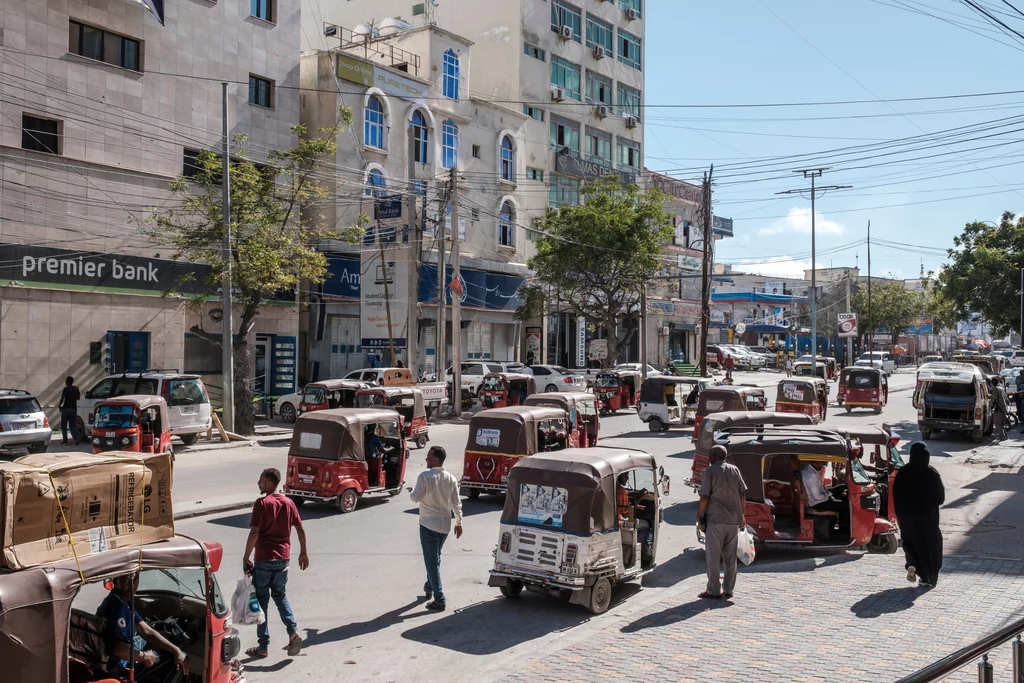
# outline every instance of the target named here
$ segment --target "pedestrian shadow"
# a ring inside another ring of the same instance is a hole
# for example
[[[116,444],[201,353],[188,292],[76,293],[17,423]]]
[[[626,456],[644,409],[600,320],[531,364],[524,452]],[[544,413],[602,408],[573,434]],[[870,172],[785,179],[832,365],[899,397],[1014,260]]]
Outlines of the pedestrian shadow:
[[[794,558],[793,551],[781,549],[759,548],[754,562],[749,566],[740,568],[741,573],[766,573],[783,571],[787,573],[796,572],[810,572],[855,561],[862,557],[864,553],[853,553],[843,550],[821,551],[813,557],[800,557]]]
[[[644,588],[664,588],[671,587],[691,577],[704,573],[705,569],[705,556],[702,550],[691,548],[685,548],[683,552],[658,565],[654,570],[642,577],[641,584]]]
[[[696,500],[683,503],[679,503],[663,508],[664,514],[663,522],[676,526],[694,526],[696,522],[696,514],[699,502]]]
[[[294,661],[292,658],[287,658],[273,664],[262,666],[249,664],[249,662],[262,661],[261,659],[250,658],[247,660],[243,660],[244,667],[246,672],[276,673],[282,670]]]
[[[378,632],[408,619],[425,616],[427,612],[404,613],[420,604],[425,604],[427,600],[424,596],[400,607],[380,615],[370,620],[359,622],[353,622],[334,628],[322,631],[318,629],[307,628],[303,643],[303,649],[320,645],[347,640],[361,636]]]
[[[920,587],[905,587],[903,588],[882,590],[863,598],[850,607],[850,611],[854,613],[856,617],[866,619],[876,618],[888,614],[904,611],[912,607],[916,598],[925,592]]]
[[[231,528],[242,529],[249,529],[249,523],[251,519],[251,512],[241,513],[213,518],[208,520],[207,523]],[[324,505],[312,505],[310,506],[303,506],[301,514],[302,520],[308,522],[314,520],[334,517],[341,514],[337,509],[332,506]],[[360,501],[360,507],[366,502]]]
[[[462,505],[463,518],[503,511],[505,497],[504,494],[498,495],[483,494],[480,498],[473,500],[463,500]],[[406,508],[403,512],[406,514],[417,516],[419,515],[419,507]]]
[[[659,612],[646,615],[620,629],[620,633],[634,633],[651,628],[658,628],[667,626],[694,618],[706,612],[730,607],[732,603],[726,600],[703,599],[699,598],[691,602],[665,609]]]

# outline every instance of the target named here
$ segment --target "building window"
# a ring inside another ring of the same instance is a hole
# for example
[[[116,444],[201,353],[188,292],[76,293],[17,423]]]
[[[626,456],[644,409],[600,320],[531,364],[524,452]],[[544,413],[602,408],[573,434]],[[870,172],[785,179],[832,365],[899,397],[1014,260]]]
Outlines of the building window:
[[[364,195],[368,197],[378,198],[384,196],[384,191],[386,188],[386,180],[382,171],[375,168],[369,171],[367,175]]]
[[[471,208],[471,218],[473,222],[479,221],[480,217],[480,208]]]
[[[60,121],[35,117],[27,114],[23,114],[22,133],[22,149],[60,155]]]
[[[540,169],[532,168],[527,167],[526,172],[526,178],[529,180],[543,182],[544,178],[544,171]]]
[[[136,71],[141,71],[141,45],[140,41],[71,20],[69,24],[69,52],[86,58],[104,62],[111,65]]]
[[[481,158],[481,149],[479,145],[473,144],[471,148],[472,157],[477,159]]]
[[[622,170],[637,172],[640,170],[641,166],[640,144],[629,140],[624,140],[620,138],[617,144],[618,167]]]
[[[442,167],[449,169],[455,167],[457,163],[458,141],[458,127],[453,123],[451,119],[446,119],[442,125]]]
[[[575,206],[579,204],[579,192],[580,184],[578,180],[573,178],[556,174],[552,174],[549,189],[549,207],[557,209],[562,206]]]
[[[566,147],[573,153],[578,155],[579,149],[579,126],[575,122],[556,116],[552,116],[550,127],[550,144],[552,149],[559,151]]]
[[[273,99],[272,95],[273,91],[273,82],[267,79],[252,75],[249,75],[249,92],[248,101],[252,104],[268,108],[272,108]]]
[[[250,12],[251,16],[270,22],[274,22],[273,9],[273,0],[250,0]]]
[[[581,42],[581,11],[577,8],[562,0],[552,0],[551,5],[551,27],[553,31],[561,33],[561,26],[570,26],[572,33],[572,41]]]
[[[515,211],[511,203],[507,201],[502,204],[499,215],[497,240],[499,246],[504,247],[514,248]]]
[[[579,66],[552,54],[551,67],[551,85],[562,89],[565,97],[579,101],[581,100],[581,70]]]
[[[638,17],[642,17],[641,4],[641,0],[618,0],[618,5],[622,10],[627,11],[631,9],[635,11]]]
[[[591,70],[587,70],[587,97],[586,101],[591,104],[599,104],[612,105],[612,95],[613,89],[611,80],[600,75]]]
[[[523,113],[532,118],[539,121],[544,121],[544,110],[539,108],[523,104]]]
[[[445,98],[455,100],[459,100],[459,58],[451,48],[444,53],[443,58],[442,93]]]
[[[613,53],[613,30],[611,25],[588,14],[586,25],[586,44],[588,48],[602,47],[609,56]]]
[[[364,113],[364,146],[384,150],[384,123],[385,117],[384,108],[380,98],[374,95],[369,97],[367,103]]]
[[[426,196],[427,192],[427,182],[424,180],[414,180],[414,193],[419,196]]]
[[[634,88],[621,84],[618,85],[618,105],[620,115],[625,117],[630,116],[640,118],[641,100],[641,92]]]
[[[545,61],[545,51],[539,48],[528,43],[524,43],[524,54],[531,57],[538,59],[541,61]]]
[[[595,129],[588,126],[586,129],[586,142],[585,153],[587,160],[609,167],[612,165],[612,139],[610,134]]]
[[[413,147],[414,163],[427,164],[428,142],[429,132],[427,127],[425,118],[420,110],[416,110],[412,115],[411,124],[413,131]]]
[[[501,140],[500,155],[500,179],[510,182],[515,182],[515,176],[514,149],[511,137],[506,136]]]
[[[641,67],[641,39],[635,35],[619,29],[618,34],[618,61],[639,70]]]
[[[199,151],[193,149],[183,148],[183,163],[182,176],[185,178],[192,178],[196,176],[203,170],[199,158]]]

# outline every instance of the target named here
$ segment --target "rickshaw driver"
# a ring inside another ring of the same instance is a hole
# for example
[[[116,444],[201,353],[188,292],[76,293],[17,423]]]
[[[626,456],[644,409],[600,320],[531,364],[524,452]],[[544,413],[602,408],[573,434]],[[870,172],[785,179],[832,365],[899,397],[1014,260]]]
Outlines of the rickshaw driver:
[[[630,504],[629,491],[627,487],[629,482],[629,473],[627,472],[620,475],[617,480],[616,489],[616,495],[617,509],[620,521],[620,524],[628,519]],[[637,534],[637,538],[641,539],[647,545],[654,538],[649,538],[651,525],[648,520],[635,515],[635,522]],[[643,492],[641,491],[637,496],[636,510],[644,510],[645,506],[641,505],[639,500]]]
[[[846,504],[842,501],[835,499],[823,484],[821,473],[826,463],[819,461],[806,464],[801,471],[801,478],[803,486],[805,503],[811,508],[818,511],[830,511],[837,512],[841,516],[846,510]]]
[[[368,466],[368,471],[373,473],[376,477],[375,486],[380,487],[385,487],[383,468],[383,459],[393,448],[385,445],[379,434],[379,425],[371,425],[366,428],[365,437],[365,453]]]
[[[147,624],[130,606],[132,596],[137,590],[140,576],[137,572],[130,575],[113,578],[113,587],[97,610],[97,616],[104,618],[106,622],[103,638],[110,655],[108,674],[120,680],[129,680],[128,658],[133,655],[136,668],[141,665],[145,671],[134,678],[139,681],[158,680],[162,673],[167,679],[172,670],[168,667],[155,668],[161,659],[156,651],[144,649],[147,643],[152,642],[161,650],[172,654],[176,662],[176,667],[181,669],[187,677],[189,673],[188,660],[184,652]],[[133,639],[135,643],[134,653],[131,644]]]

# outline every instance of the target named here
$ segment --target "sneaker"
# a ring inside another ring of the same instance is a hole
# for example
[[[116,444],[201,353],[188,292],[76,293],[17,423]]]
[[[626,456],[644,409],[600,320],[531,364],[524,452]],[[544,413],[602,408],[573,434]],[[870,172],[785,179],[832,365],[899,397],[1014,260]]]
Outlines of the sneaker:
[[[908,582],[916,582],[917,578],[916,571],[915,567],[912,566],[907,568],[907,573],[906,577]]]
[[[445,611],[447,606],[443,603],[438,603],[435,599],[426,604],[426,608],[431,610],[440,611]]]

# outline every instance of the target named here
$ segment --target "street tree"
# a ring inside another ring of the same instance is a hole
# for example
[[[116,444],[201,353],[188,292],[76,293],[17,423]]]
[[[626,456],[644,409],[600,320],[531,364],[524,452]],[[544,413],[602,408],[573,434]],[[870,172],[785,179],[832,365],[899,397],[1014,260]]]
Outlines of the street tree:
[[[921,293],[908,290],[900,280],[872,280],[871,287],[870,316],[868,301],[868,286],[862,285],[853,297],[853,304],[863,335],[871,330],[884,329],[895,343],[908,327],[914,324],[925,313],[925,298]]]
[[[949,261],[938,276],[938,289],[952,306],[957,320],[967,320],[977,314],[990,324],[995,335],[1000,336],[1020,326],[1020,290],[1021,270],[1024,266],[1024,216],[1017,218],[1012,212],[1005,212],[998,225],[978,221],[967,224],[962,233],[954,238],[954,248],[948,250]]]
[[[262,307],[270,299],[294,299],[294,292],[303,281],[322,283],[327,274],[327,258],[315,248],[322,239],[337,238],[358,241],[357,226],[338,233],[324,230],[321,218],[322,207],[331,200],[324,165],[335,156],[337,135],[351,122],[351,111],[342,107],[335,125],[310,136],[306,127],[298,124],[290,128],[298,143],[290,149],[269,151],[266,162],[256,163],[248,154],[246,136],[236,136],[232,145],[230,163],[231,280],[234,318],[238,324],[233,336],[235,431],[241,434],[255,433],[255,414],[251,381],[252,355],[249,338]],[[222,219],[222,157],[210,151],[200,152],[193,177],[174,179],[169,189],[181,199],[178,207],[156,212],[144,228],[150,239],[173,250],[175,259],[211,266],[206,285],[211,293],[220,290],[226,266],[221,256],[225,226]],[[205,330],[201,320],[188,331],[214,345],[222,345],[222,333]],[[203,297],[189,301],[194,310],[201,312],[206,302]]]
[[[581,191],[586,202],[550,211],[537,221],[536,255],[527,263],[536,275],[536,283],[559,292],[561,303],[592,326],[602,326],[607,334],[607,361],[616,362],[620,347],[638,329],[642,288],[658,274],[662,264],[662,249],[671,240],[672,230],[669,217],[662,209],[663,195],[656,189],[642,189],[635,185],[623,186],[617,177],[607,176],[585,186]]]

